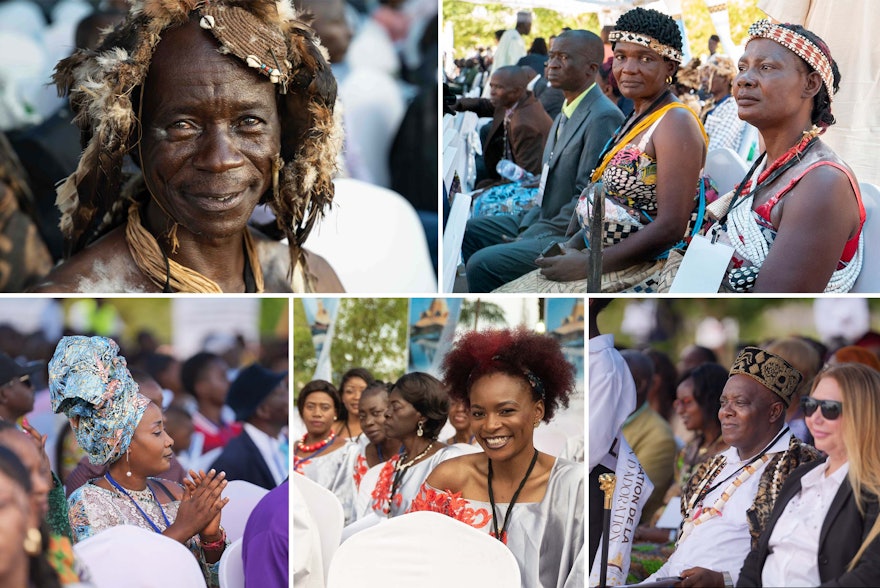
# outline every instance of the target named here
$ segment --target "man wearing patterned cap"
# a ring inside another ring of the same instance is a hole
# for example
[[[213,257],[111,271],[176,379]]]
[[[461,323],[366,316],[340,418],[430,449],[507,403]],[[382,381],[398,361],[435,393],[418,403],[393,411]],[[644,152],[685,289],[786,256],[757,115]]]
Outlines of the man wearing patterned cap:
[[[334,270],[322,259],[302,249],[303,242],[332,199],[339,128],[333,117],[337,84],[312,29],[299,20],[288,0],[134,0],[128,18],[107,36],[96,51],[80,50],[58,64],[54,78],[61,91],[68,93],[85,148],[75,171],[59,186],[57,200],[65,242],[65,260],[37,288],[45,292],[268,292],[342,291]],[[258,203],[268,205],[277,220],[277,233],[288,241],[286,246],[247,226]]]
[[[731,448],[697,467],[682,494],[682,512],[684,521],[673,553],[667,561],[650,579],[679,575],[683,580],[676,586],[725,587],[734,585],[746,556],[754,545],[771,511],[779,491],[788,474],[799,465],[816,459],[820,456],[814,448],[799,441],[785,425],[785,412],[803,376],[783,358],[756,347],[745,347],[736,359],[720,398],[719,416],[724,440]]]

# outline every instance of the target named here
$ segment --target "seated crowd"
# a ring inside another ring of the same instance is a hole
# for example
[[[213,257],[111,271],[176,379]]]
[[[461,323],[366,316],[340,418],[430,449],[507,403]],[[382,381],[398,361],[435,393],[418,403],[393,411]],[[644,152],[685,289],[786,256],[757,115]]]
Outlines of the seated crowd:
[[[551,39],[543,72],[521,63],[493,69],[487,83],[490,99],[463,97],[451,102],[449,112],[469,110],[492,119],[483,140],[472,215],[465,230],[461,248],[469,292],[667,292],[682,266],[684,275],[695,276],[702,292],[850,292],[863,267],[865,211],[858,182],[850,168],[820,138],[835,121],[831,102],[847,72],[840,72],[826,43],[802,26],[761,20],[750,26],[739,62],[718,53],[683,64],[683,40],[675,19],[660,12],[637,7],[621,15],[608,34],[608,44],[588,30],[566,30]],[[742,165],[736,183],[727,177],[720,195],[706,158],[721,148]],[[547,125],[549,115],[535,96],[534,74],[565,96],[560,113]],[[700,236],[699,254],[687,255],[690,244]],[[516,176],[505,170],[514,167],[506,159],[521,168]]]
[[[282,588],[289,585],[287,527],[289,503],[287,438],[289,393],[286,348],[277,355],[265,345],[262,360],[279,372],[245,357],[234,347],[224,356],[202,351],[184,361],[145,347],[132,353],[129,365],[116,342],[104,336],[63,336],[49,356],[30,356],[31,362],[21,363],[0,351],[0,492],[7,496],[23,491],[26,503],[23,539],[8,545],[11,564],[0,569],[0,585],[14,587],[95,586],[106,580],[106,565],[81,549],[110,529],[131,525],[183,546],[192,553],[191,566],[209,588],[221,586],[219,563],[231,544],[240,542],[245,578],[254,585]],[[148,585],[148,566],[128,570],[132,585]],[[112,549],[133,549],[122,542],[116,547],[104,547],[102,552],[112,557]],[[62,419],[61,431],[37,430],[35,422],[48,429]],[[4,497],[2,504],[19,508],[18,503]],[[22,467],[27,474],[23,484],[17,478]],[[4,525],[1,535],[14,531]]]
[[[424,510],[444,514],[502,542],[514,554],[523,586],[584,586],[583,545],[584,529],[582,456],[572,444],[552,455],[536,448],[536,429],[566,419],[577,419],[582,431],[582,416],[566,410],[575,387],[574,370],[554,338],[522,329],[469,332],[459,337],[443,361],[443,381],[423,372],[410,372],[391,383],[378,381],[364,368],[346,371],[338,388],[325,380],[310,381],[298,392],[297,406],[305,431],[294,450],[294,471],[334,493],[342,507],[346,527],[342,533],[343,541],[386,519]],[[328,564],[319,557],[294,565],[294,586],[323,586],[323,570]],[[295,545],[308,545],[316,530],[304,524],[316,507],[306,502],[300,522],[302,531],[294,539]],[[299,525],[294,514],[295,533]]]
[[[590,300],[590,549],[591,573],[629,573],[629,582],[658,582],[658,586],[872,586],[880,582],[880,524],[877,520],[880,465],[875,429],[880,419],[880,362],[872,351],[855,345],[832,350],[810,337],[794,336],[771,340],[758,346],[742,346],[731,366],[720,364],[711,349],[690,346],[681,354],[690,366],[679,372],[664,353],[614,349],[614,335],[600,335],[596,317],[610,300]],[[621,484],[621,450],[630,448],[651,483],[641,501],[628,502],[627,494],[615,491],[610,507],[613,512],[626,501],[632,520],[622,526],[603,527],[603,476],[618,472],[617,485]],[[664,408],[659,396],[674,394],[674,412]]]

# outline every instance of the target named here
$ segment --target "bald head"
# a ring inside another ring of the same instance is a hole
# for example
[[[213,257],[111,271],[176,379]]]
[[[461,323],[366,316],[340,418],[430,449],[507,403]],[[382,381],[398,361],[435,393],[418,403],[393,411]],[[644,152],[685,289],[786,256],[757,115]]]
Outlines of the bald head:
[[[583,53],[587,59],[589,63],[593,63],[599,66],[604,60],[604,44],[599,36],[589,31],[579,29],[563,31],[556,39],[568,39],[572,40],[573,45],[578,51]]]
[[[492,75],[490,82],[490,100],[495,107],[510,108],[518,102],[526,92],[526,88],[529,78],[522,67],[518,66],[505,66],[497,69]]]

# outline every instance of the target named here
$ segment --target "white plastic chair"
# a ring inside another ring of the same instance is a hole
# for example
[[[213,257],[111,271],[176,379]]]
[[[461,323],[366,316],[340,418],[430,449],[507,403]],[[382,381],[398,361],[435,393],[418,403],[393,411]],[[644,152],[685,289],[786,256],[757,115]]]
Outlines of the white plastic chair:
[[[704,170],[705,174],[709,175],[715,182],[718,188],[719,195],[725,194],[733,189],[737,183],[741,181],[749,168],[736,152],[725,147],[710,150],[707,155]]]
[[[230,480],[221,495],[230,499],[228,504],[223,508],[221,520],[229,541],[232,542],[243,537],[245,526],[252,511],[259,501],[268,493],[267,489],[243,480]]]
[[[487,534],[444,515],[433,512],[416,512],[392,518],[353,536],[340,546],[330,567],[327,588],[347,588],[351,586],[419,586],[423,588],[483,588],[487,586],[512,587],[520,586],[520,572],[512,552],[504,545]]]
[[[343,509],[340,501],[333,493],[302,475],[295,473],[291,478],[296,489],[301,495],[313,517],[320,525],[319,529],[324,570],[324,577],[328,574],[331,562],[340,543],[344,521]]]
[[[864,237],[864,246],[862,270],[851,291],[858,293],[880,293],[880,188],[873,184],[866,182],[859,183],[863,202],[866,212],[866,219],[862,229]]]
[[[220,588],[245,588],[245,579],[242,555],[242,545],[243,539],[239,538],[230,544],[225,550],[219,562],[219,567],[218,572]]]
[[[544,453],[557,457],[561,456],[565,450],[567,441],[566,436],[561,432],[545,425],[541,425],[534,430],[534,434],[533,441],[536,449]]]
[[[97,588],[154,588],[158,586],[165,588],[204,588],[206,585],[196,558],[184,545],[155,532],[129,525],[119,525],[105,530],[74,545],[74,555],[89,570],[91,583]]]
[[[335,198],[327,216],[313,229],[305,244],[306,248],[325,258],[335,270],[348,293],[414,293],[437,292],[437,280],[423,227],[416,211],[408,201],[396,192],[354,179],[335,179]]]

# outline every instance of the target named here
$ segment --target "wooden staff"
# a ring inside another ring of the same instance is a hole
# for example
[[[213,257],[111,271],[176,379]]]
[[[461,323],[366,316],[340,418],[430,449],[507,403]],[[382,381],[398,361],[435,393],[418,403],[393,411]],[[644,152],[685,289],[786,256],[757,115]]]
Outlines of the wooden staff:
[[[590,230],[589,241],[590,245],[589,256],[590,270],[588,276],[587,292],[601,292],[602,266],[602,249],[604,217],[604,190],[602,182],[599,182],[594,185],[594,190],[592,202],[592,212],[590,220]]]
[[[614,491],[616,483],[616,475],[609,473],[599,475],[600,488],[604,493],[603,539],[602,542],[601,563],[599,584],[599,588],[606,588],[609,550],[610,522]]]

